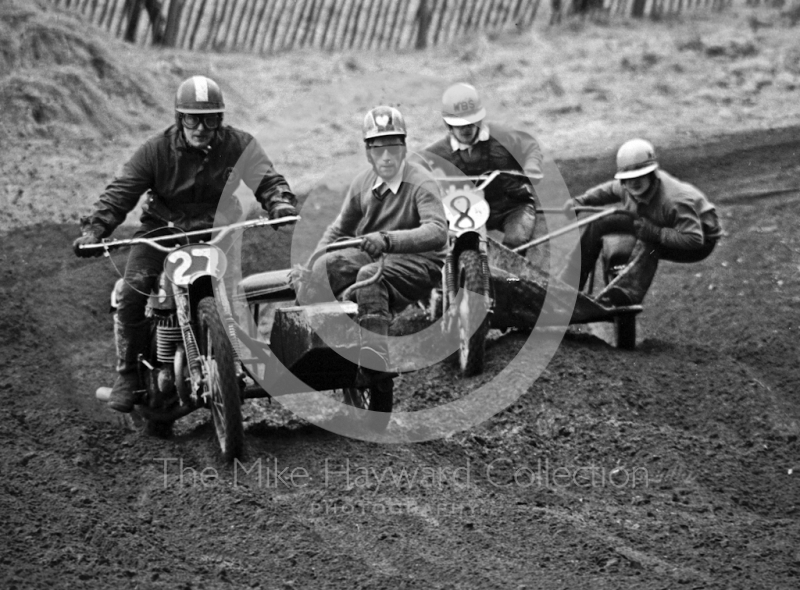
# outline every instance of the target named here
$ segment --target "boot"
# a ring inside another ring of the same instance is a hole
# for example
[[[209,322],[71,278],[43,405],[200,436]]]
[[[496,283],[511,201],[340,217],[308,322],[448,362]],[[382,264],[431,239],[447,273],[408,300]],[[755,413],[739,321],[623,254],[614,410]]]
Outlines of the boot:
[[[115,314],[114,324],[115,340],[117,355],[117,370],[119,374],[114,384],[107,404],[111,409],[125,413],[131,412],[138,398],[137,392],[140,388],[138,372],[138,355],[146,351],[146,346],[149,335],[149,322],[145,321],[138,324],[122,324]]]
[[[597,302],[607,307],[617,307],[641,304],[655,276],[659,260],[658,251],[652,243],[637,241],[631,254],[630,260],[623,270],[597,295]]]
[[[361,346],[359,354],[359,367],[356,386],[361,387],[368,387],[381,380],[389,370],[388,339],[389,319],[382,316],[370,314],[359,318]]]

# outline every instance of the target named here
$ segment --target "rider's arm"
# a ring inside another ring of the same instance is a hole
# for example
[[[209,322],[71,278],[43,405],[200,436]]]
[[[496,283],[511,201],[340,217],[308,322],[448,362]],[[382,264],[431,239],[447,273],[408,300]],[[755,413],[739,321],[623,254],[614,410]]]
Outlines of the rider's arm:
[[[528,177],[533,185],[538,184],[543,177],[542,167],[543,155],[540,147],[536,139],[531,135],[524,131],[516,131],[515,136],[518,143],[517,149],[521,155],[519,159],[525,173]]]
[[[578,205],[585,206],[600,206],[624,201],[621,184],[618,180],[613,180],[598,185],[587,191],[583,195],[573,198]]]
[[[283,205],[295,206],[297,201],[284,176],[278,173],[261,145],[256,139],[252,139],[247,146],[240,160],[243,164],[242,171],[242,180],[254,193],[256,198],[264,209],[272,213],[274,209]]]
[[[438,186],[434,180],[427,180],[418,184],[404,183],[401,190],[407,190],[411,193],[408,197],[413,198],[419,219],[419,226],[412,229],[393,230],[386,232],[389,242],[389,252],[405,254],[427,252],[441,249],[447,243],[447,224],[443,206]],[[397,197],[406,197],[398,193]]]
[[[153,186],[154,180],[152,161],[155,149],[150,141],[141,146],[116,174],[94,206],[94,211],[90,214],[81,218],[81,231],[94,233],[99,237],[105,237],[111,234],[115,228],[121,224],[129,212],[134,209],[139,199],[143,193]]]
[[[661,227],[659,234],[660,242],[663,246],[676,249],[687,250],[700,249],[705,242],[701,219],[690,202],[678,201],[666,215],[665,226]],[[661,220],[653,220],[656,225],[661,225]]]
[[[491,134],[503,145],[520,165],[534,186],[538,184],[543,177],[542,165],[543,161],[543,156],[541,148],[534,136],[524,130],[510,129],[494,123],[490,123]]]

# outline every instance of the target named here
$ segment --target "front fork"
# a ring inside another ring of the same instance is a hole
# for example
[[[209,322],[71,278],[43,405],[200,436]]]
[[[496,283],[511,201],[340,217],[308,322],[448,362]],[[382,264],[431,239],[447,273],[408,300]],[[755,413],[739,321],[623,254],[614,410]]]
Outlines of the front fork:
[[[486,308],[490,314],[493,307],[493,300],[491,296],[491,280],[488,261],[487,235],[484,227],[477,231],[466,232],[456,235],[451,233],[449,237],[449,246],[442,272],[441,291],[443,318],[442,328],[446,332],[451,329],[451,323],[456,315],[456,311],[447,312],[454,296],[459,291],[458,258],[461,252],[471,249],[476,249],[479,253],[481,262],[484,285],[483,290]]]
[[[208,375],[209,367],[202,364],[207,361],[200,356],[198,344],[192,326],[188,293],[184,292],[180,293],[176,292],[175,296],[176,310],[182,337],[185,354],[185,360],[192,384],[190,396],[192,402],[197,403],[197,394],[203,390],[204,381],[203,374]],[[181,379],[181,375],[177,373],[177,379]]]

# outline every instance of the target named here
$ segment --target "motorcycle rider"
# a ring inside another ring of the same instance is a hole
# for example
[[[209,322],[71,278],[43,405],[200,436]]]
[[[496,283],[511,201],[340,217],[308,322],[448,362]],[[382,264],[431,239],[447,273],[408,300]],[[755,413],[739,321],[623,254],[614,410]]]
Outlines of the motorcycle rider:
[[[306,277],[308,300],[319,300],[313,285],[325,281],[337,297],[349,286],[373,276],[378,269],[377,258],[385,254],[383,276],[378,282],[355,291],[361,337],[358,386],[392,387],[392,380],[382,375],[388,371],[388,332],[392,311],[398,311],[427,295],[440,277],[446,251],[447,225],[438,185],[423,166],[406,160],[406,125],[399,109],[381,105],[366,113],[362,129],[367,159],[371,166],[356,176],[348,189],[339,215],[323,234],[317,249],[343,238],[363,237],[360,248],[351,248],[330,252],[317,259]]]
[[[147,191],[147,198],[136,235],[162,235],[214,227],[215,218],[235,222],[242,212],[237,199],[231,195],[238,182],[228,182],[230,177],[243,180],[272,219],[296,215],[296,199],[284,177],[277,172],[258,141],[248,133],[223,124],[225,106],[222,93],[216,82],[204,76],[193,76],[180,84],[175,95],[175,124],[145,142],[124,165],[94,205],[94,211],[81,219],[81,235],[73,244],[74,253],[80,257],[100,256],[104,251],[98,248],[83,250],[80,246],[93,244],[110,235],[136,205],[141,195]],[[144,313],[147,299],[162,268],[166,254],[144,244],[136,244],[130,250],[114,321],[118,375],[108,401],[110,408],[122,412],[130,412],[137,400],[136,392],[139,388],[137,356],[148,347],[149,325]]]
[[[498,170],[511,170],[527,174],[528,178],[506,175],[495,179],[485,190],[485,197],[490,207],[490,215],[486,228],[504,231],[503,244],[512,249],[531,240],[534,232],[536,219],[536,201],[533,186],[542,179],[542,151],[536,139],[527,132],[510,128],[495,122],[488,123],[484,120],[486,112],[476,89],[469,84],[458,83],[447,88],[442,97],[442,117],[447,129],[447,136],[426,147],[424,151],[434,156],[434,167],[439,157],[468,176],[476,176]]]
[[[644,139],[633,139],[624,143],[619,149],[616,157],[617,171],[613,180],[601,184],[566,202],[564,208],[567,213],[576,206],[597,206],[621,202],[621,208],[633,214],[613,214],[587,225],[580,239],[580,244],[571,255],[567,270],[580,266],[579,291],[583,287],[601,252],[603,235],[614,233],[632,234],[638,238],[626,267],[596,298],[600,303],[607,306],[623,306],[641,303],[655,275],[659,259],[682,263],[699,262],[710,255],[722,233],[715,207],[700,190],[660,169],[653,145]]]

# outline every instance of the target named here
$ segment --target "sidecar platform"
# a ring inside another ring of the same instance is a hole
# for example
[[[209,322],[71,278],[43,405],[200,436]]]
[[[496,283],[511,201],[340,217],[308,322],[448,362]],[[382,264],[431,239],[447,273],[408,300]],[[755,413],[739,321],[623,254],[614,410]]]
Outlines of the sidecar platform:
[[[252,375],[258,376],[272,396],[316,390],[320,391],[353,387],[356,377],[358,352],[360,348],[360,330],[356,322],[357,304],[347,301],[278,308],[274,310],[274,320],[268,343],[254,339],[243,333],[241,327],[236,328],[242,350],[242,361]],[[390,339],[389,359],[394,363],[389,372],[398,374],[413,371],[429,365],[437,347],[441,347],[441,330],[436,328],[409,341],[402,339]]]
[[[574,288],[553,278],[523,257],[488,236],[487,246],[494,301],[492,321],[492,328],[524,328],[531,329],[535,326],[562,325],[566,320],[570,324],[583,324],[599,322],[611,322],[617,325],[617,343],[620,348],[633,348],[635,344],[635,316],[643,310],[641,305],[618,307],[605,307],[592,298],[581,292],[575,292]],[[574,306],[568,303],[574,300]]]

